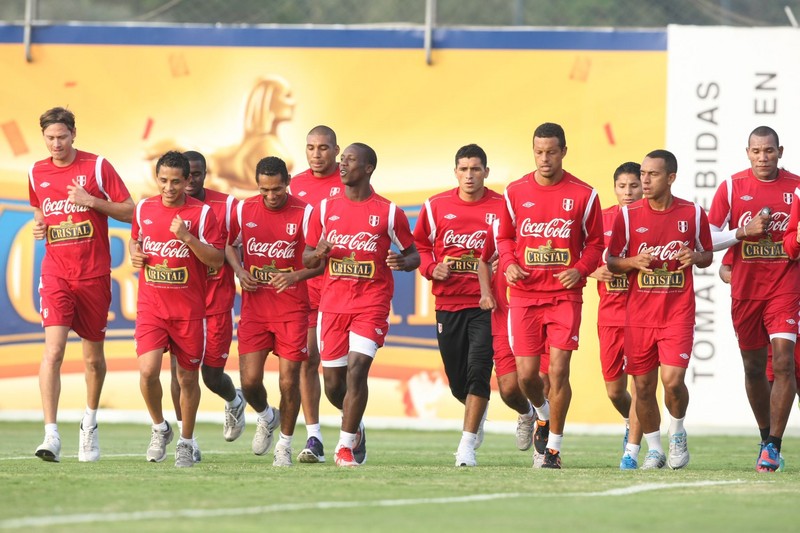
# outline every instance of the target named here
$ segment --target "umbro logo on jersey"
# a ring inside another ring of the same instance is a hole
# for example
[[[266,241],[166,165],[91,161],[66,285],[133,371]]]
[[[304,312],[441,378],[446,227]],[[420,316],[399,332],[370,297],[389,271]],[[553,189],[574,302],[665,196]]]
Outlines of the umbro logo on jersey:
[[[748,195],[745,195],[739,198],[744,201],[749,201],[753,200],[753,197]]]
[[[256,223],[252,221],[245,224],[248,228],[254,228],[258,226]]]
[[[302,191],[298,193],[297,196],[302,197],[308,194],[307,193],[306,191]]]
[[[335,221],[339,220],[340,217],[336,216],[338,215],[334,215],[328,218],[330,219],[327,219],[331,221]]]
[[[147,225],[151,225],[153,223],[152,220],[148,219],[144,219],[143,222],[143,223]]]
[[[383,334],[382,328],[375,328],[375,330],[376,334],[380,335],[384,335]]]
[[[532,202],[524,202],[526,203],[522,204],[523,207],[528,208],[532,207],[536,204]]]
[[[456,215],[452,214],[448,214],[443,217],[446,219],[451,220],[456,218]]]
[[[605,232],[604,233],[605,236],[609,236],[609,238],[612,234],[612,230],[611,232],[610,230]]]
[[[638,233],[644,233],[648,231],[648,228],[642,227],[640,227],[635,230]]]
[[[42,182],[39,187],[46,188],[50,186],[50,183],[48,182]]]
[[[576,342],[578,342],[579,338],[578,336],[572,336],[571,339],[572,340]]]
[[[678,355],[680,356],[679,357],[685,360],[687,360],[691,357],[686,353],[682,353]]]
[[[791,325],[795,325],[796,323],[797,322],[793,319],[788,319],[786,322]]]

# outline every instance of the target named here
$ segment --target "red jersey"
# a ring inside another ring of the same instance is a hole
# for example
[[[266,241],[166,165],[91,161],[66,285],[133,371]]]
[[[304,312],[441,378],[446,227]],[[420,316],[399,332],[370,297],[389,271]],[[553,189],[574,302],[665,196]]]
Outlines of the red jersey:
[[[294,176],[290,182],[289,191],[292,195],[307,203],[313,207],[317,207],[323,199],[340,195],[344,188],[341,181],[339,165],[337,164],[332,172],[328,175],[319,177],[315,176],[310,168]],[[322,286],[323,280],[323,276],[317,276],[307,281],[309,287],[319,292]],[[302,248],[300,252],[302,255]]]
[[[320,311],[350,314],[377,309],[388,313],[394,287],[392,271],[385,262],[393,242],[401,251],[413,246],[413,237],[406,214],[393,203],[373,191],[370,197],[360,202],[351,201],[344,194],[323,200],[310,218],[306,244],[315,248],[321,238],[333,244],[324,274]]]
[[[597,282],[597,287],[600,300],[598,308],[598,326],[624,326],[625,322],[628,285],[628,277],[624,274],[615,274],[612,282]],[[604,243],[606,247],[601,260],[601,265],[607,265],[606,257],[611,236],[614,222],[620,210],[619,204],[602,210],[602,215],[604,231]]]
[[[477,265],[484,246],[489,223],[498,218],[503,208],[503,196],[487,188],[483,197],[475,202],[466,202],[459,197],[459,189],[456,188],[436,195],[426,200],[420,211],[414,231],[414,240],[421,259],[420,271],[426,279],[432,280],[432,292],[435,297],[436,310],[453,311],[479,307],[480,289],[477,277]],[[432,274],[436,263],[451,262],[450,277],[442,281],[433,279]]]
[[[187,195],[184,204],[178,207],[165,207],[159,195],[141,201],[137,204],[132,224],[132,238],[140,242],[142,251],[150,257],[139,274],[137,314],[148,313],[164,319],[181,320],[193,320],[206,318],[206,292],[208,272],[207,266],[198,259],[185,243],[181,242],[170,230],[171,221],[178,215],[184,220],[190,233],[204,243],[219,249],[225,248],[221,232],[211,207]]]
[[[636,268],[628,273],[629,289],[627,303],[626,326],[661,327],[695,324],[695,298],[692,267],[679,270],[680,264],[677,257],[682,244],[695,251],[710,251],[713,247],[708,221],[704,209],[692,202],[674,197],[672,204],[666,211],[656,211],[651,208],[647,199],[623,207],[616,218],[607,254],[614,257],[632,257],[649,248],[653,248],[652,254],[657,258],[650,264],[653,273],[644,273]]]
[[[752,170],[748,168],[723,181],[716,192],[709,213],[709,223],[718,230],[733,229],[746,225],[764,207],[772,208],[771,219],[765,236],[748,237],[731,247],[733,254],[731,286],[731,296],[736,299],[759,300],[769,299],[776,294],[800,293],[800,269],[795,261],[791,261],[784,250],[783,239],[788,227],[794,189],[800,185],[800,177],[781,169],[775,181],[761,181],[752,174]]]
[[[492,313],[492,330],[494,335],[508,335],[508,285],[505,277],[502,272],[498,272],[492,274],[492,288],[496,306]],[[481,255],[481,260],[490,264],[496,259],[497,251],[497,244],[496,237],[499,224],[499,219],[495,219],[489,226],[486,237],[486,242]]]
[[[73,204],[69,201],[67,188],[75,179],[90,195],[112,202],[119,203],[128,199],[130,195],[123,181],[110,163],[100,156],[77,150],[75,160],[67,167],[58,167],[52,163],[52,157],[34,163],[29,172],[29,197],[31,206],[42,210],[47,227],[45,255],[41,268],[42,275],[51,275],[70,280],[85,279],[107,275],[110,271],[110,248],[108,234],[108,217],[93,209]]]
[[[600,203],[596,192],[592,187],[565,171],[562,178],[555,186],[539,186],[532,172],[509,184],[505,192],[506,207],[501,214],[498,236],[501,272],[505,272],[510,264],[515,263],[531,274],[510,287],[510,296],[525,298],[550,298],[565,295],[572,295],[579,298],[586,283],[585,277],[595,270],[603,252],[603,227]],[[584,278],[573,288],[565,289],[555,275],[570,268],[576,268]]]
[[[309,309],[307,286],[305,281],[298,282],[279,293],[269,282],[274,273],[303,270],[302,253],[305,248],[305,232],[311,211],[311,206],[289,194],[283,207],[274,211],[267,208],[260,194],[239,203],[233,217],[229,241],[231,245],[242,245],[243,266],[259,284],[256,291],[242,291],[241,317],[262,317],[264,322],[288,322],[308,317]]]
[[[226,261],[220,269],[214,269],[208,268],[206,307],[207,315],[211,315],[225,312],[229,313],[233,307],[236,290],[233,268]],[[211,207],[219,226],[222,239],[225,243],[231,230],[231,216],[238,202],[233,196],[206,188],[203,202]]]

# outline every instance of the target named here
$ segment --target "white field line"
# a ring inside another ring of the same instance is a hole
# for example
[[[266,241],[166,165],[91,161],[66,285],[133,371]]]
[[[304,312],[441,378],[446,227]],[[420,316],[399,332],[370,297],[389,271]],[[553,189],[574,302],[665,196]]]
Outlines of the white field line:
[[[95,513],[28,517],[0,520],[0,529],[18,529],[30,527],[49,527],[76,524],[142,521],[143,520],[169,520],[179,518],[199,519],[226,516],[235,516],[256,515],[280,512],[373,507],[393,507],[419,505],[467,503],[512,498],[538,498],[550,496],[590,497],[623,496],[637,493],[677,488],[689,488],[721,485],[740,484],[743,480],[708,481],[677,483],[650,483],[598,492],[550,493],[502,493],[432,498],[378,500],[372,501],[335,501],[308,503],[286,504],[240,508],[198,509],[130,512],[118,513]]]
[[[101,455],[101,460],[104,458],[118,458],[141,457],[145,460],[145,452],[139,453],[102,454]],[[30,455],[22,456],[0,457],[0,462],[5,461],[14,461],[25,460],[42,461],[32,453]],[[230,450],[226,451],[218,450],[211,450],[201,449],[202,454],[215,455],[224,455],[241,454],[243,450]],[[67,455],[68,454],[62,454],[60,459],[77,459],[79,455],[75,454]]]

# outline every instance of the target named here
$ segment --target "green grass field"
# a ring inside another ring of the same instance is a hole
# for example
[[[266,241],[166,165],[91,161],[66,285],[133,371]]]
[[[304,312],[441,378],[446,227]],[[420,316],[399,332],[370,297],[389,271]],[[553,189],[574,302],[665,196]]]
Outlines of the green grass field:
[[[800,514],[796,506],[800,489],[800,437],[784,440],[787,471],[770,475],[755,473],[756,441],[748,437],[688,437],[692,460],[684,471],[618,471],[621,441],[613,436],[565,436],[562,471],[532,470],[530,453],[515,449],[513,435],[488,434],[478,454],[479,467],[455,469],[453,455],[460,435],[455,432],[386,431],[368,430],[368,464],[354,469],[335,468],[331,460],[338,429],[324,428],[328,462],[321,465],[296,465],[288,469],[272,468],[272,456],[256,457],[250,451],[251,425],[237,442],[225,443],[217,425],[202,424],[197,433],[204,460],[189,470],[173,467],[174,440],[167,461],[159,464],[146,463],[143,455],[150,438],[148,425],[110,424],[101,425],[101,462],[85,464],[77,462],[77,427],[61,423],[62,463],[44,463],[32,455],[42,436],[41,424],[0,422],[0,530],[89,532],[112,531],[334,531],[524,531],[531,530],[592,531],[793,531]]]

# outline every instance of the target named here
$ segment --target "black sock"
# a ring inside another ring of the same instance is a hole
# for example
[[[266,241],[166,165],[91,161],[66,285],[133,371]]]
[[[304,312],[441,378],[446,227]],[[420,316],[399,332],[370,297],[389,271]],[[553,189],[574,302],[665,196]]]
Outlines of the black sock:
[[[770,428],[768,425],[766,428],[759,428],[762,443],[766,443],[767,440],[769,436]]]
[[[782,438],[775,437],[771,435],[770,435],[767,440],[767,444],[772,444],[774,449],[779,452],[780,452],[781,448]]]

